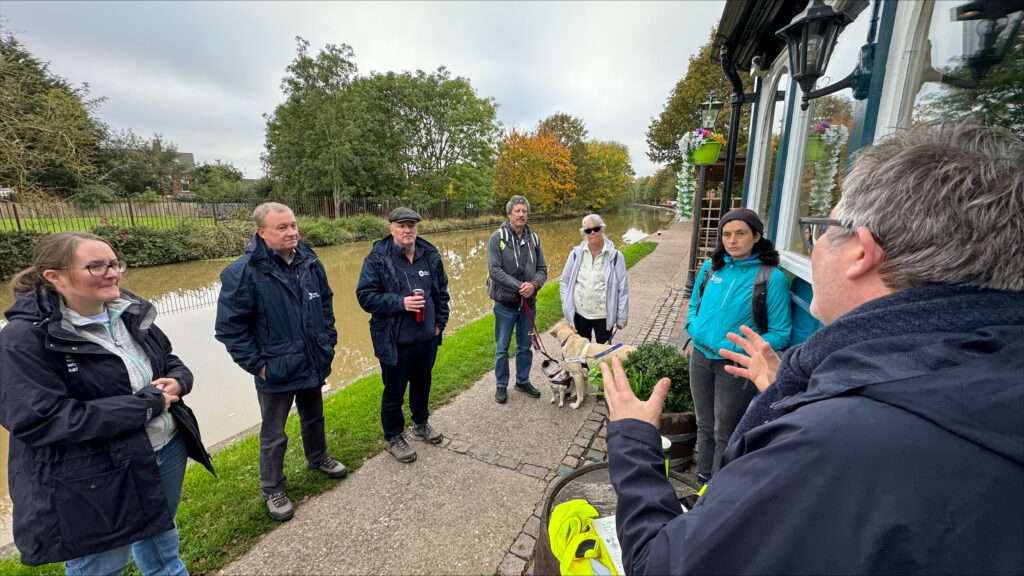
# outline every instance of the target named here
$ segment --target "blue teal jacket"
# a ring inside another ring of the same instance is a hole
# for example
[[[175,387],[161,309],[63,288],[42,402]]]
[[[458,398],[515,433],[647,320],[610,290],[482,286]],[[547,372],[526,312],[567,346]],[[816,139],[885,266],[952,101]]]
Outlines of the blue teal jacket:
[[[687,328],[697,348],[710,359],[722,359],[718,352],[720,348],[741,351],[725,337],[728,332],[739,333],[740,325],[754,327],[751,311],[752,287],[761,263],[757,257],[737,262],[727,255],[724,266],[711,274],[702,298],[699,294],[698,288],[711,264],[711,259],[705,262],[696,278],[694,293],[689,302]],[[777,267],[769,278],[767,299],[768,331],[762,335],[771,345],[774,350],[782,350],[789,345],[792,326],[788,277]]]
[[[328,284],[324,268],[315,253],[304,242],[299,242],[288,273],[273,259],[278,258],[259,236],[254,234],[242,257],[229,264],[221,274],[222,286],[218,301],[215,335],[225,346],[235,362],[253,376],[257,390],[268,393],[285,392],[322,386],[330,373],[337,340],[332,302],[333,293]],[[266,369],[263,379],[258,374],[265,365]]]

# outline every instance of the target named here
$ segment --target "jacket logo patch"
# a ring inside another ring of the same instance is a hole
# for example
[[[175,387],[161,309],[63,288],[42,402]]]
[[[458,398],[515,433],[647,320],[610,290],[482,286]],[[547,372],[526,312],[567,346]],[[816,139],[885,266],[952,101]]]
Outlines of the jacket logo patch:
[[[74,359],[70,355],[66,355],[66,362],[68,373],[78,373],[78,368],[77,364]]]
[[[320,298],[320,296],[318,292],[309,292],[308,295],[308,300],[314,300],[312,299]]]
[[[429,271],[425,270],[420,270],[418,273],[420,277],[429,276]]]
[[[722,278],[716,275],[712,275],[710,279],[713,283],[717,284],[721,284],[724,280]]]

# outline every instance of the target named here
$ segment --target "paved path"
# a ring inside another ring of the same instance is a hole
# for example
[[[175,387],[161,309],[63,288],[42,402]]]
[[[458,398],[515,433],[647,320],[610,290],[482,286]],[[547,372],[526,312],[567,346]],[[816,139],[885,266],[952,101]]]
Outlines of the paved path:
[[[515,575],[532,574],[532,558],[544,501],[557,479],[589,461],[605,459],[605,407],[589,397],[578,410],[553,405],[537,360],[530,378],[543,393],[538,400],[509,388],[509,402],[503,406],[493,402],[494,372],[484,375],[476,384],[433,413],[430,422],[447,436],[438,446],[410,441],[419,456],[413,464],[400,464],[385,452],[374,457],[337,486],[299,506],[293,519],[264,535],[252,549],[220,571],[224,574],[491,574]],[[681,344],[685,314],[675,314],[684,301],[681,297],[689,251],[690,224],[676,222],[660,234],[648,238],[660,247],[629,270],[630,294],[630,325],[616,336],[616,341],[637,344],[653,339]],[[544,333],[545,347],[554,351],[559,344]]]

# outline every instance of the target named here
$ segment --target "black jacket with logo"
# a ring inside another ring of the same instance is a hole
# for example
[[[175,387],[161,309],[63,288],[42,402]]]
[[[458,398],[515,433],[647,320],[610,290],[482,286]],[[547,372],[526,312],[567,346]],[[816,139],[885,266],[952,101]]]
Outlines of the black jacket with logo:
[[[126,366],[120,357],[62,327],[58,294],[22,291],[17,293],[15,304],[4,313],[9,323],[0,333],[0,424],[10,431],[9,489],[13,505],[13,533],[23,564],[34,565],[62,561],[119,547],[164,532],[174,526],[145,424],[164,410],[163,392],[150,385],[133,394]],[[122,289],[120,297],[134,302],[120,317],[150,361],[154,378],[176,378],[185,396],[192,389],[193,375],[171,351],[169,339],[152,323],[157,313],[151,304]],[[172,404],[170,410],[187,445],[189,456],[213,471],[208,454],[202,444],[195,416],[182,400]]]

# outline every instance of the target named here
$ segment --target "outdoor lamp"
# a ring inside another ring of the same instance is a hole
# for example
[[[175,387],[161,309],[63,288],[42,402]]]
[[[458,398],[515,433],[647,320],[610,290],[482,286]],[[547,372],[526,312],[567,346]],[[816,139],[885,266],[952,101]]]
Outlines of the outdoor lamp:
[[[841,30],[853,20],[846,12],[837,12],[820,0],[814,0],[809,6],[792,20],[790,24],[779,30],[776,35],[787,43],[792,77],[800,85],[803,95],[801,105],[802,111],[807,109],[810,94],[817,80],[824,74]]]
[[[714,99],[711,93],[708,101],[702,104],[698,110],[698,114],[700,118],[701,128],[712,130],[723,107],[723,103]]]
[[[991,68],[1003,60],[1011,46],[1024,17],[1024,0],[994,0],[968,2],[952,9],[952,21],[965,23],[964,40],[966,57],[966,63],[975,81],[979,80],[986,75]]]

